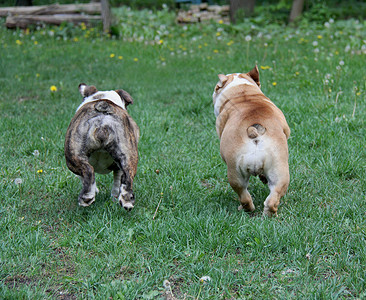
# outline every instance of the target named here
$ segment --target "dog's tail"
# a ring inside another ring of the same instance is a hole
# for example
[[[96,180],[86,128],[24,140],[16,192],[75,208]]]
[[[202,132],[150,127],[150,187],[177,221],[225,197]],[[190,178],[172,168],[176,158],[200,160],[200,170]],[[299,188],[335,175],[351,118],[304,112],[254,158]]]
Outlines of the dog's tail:
[[[95,110],[102,113],[107,114],[109,114],[113,112],[113,108],[111,107],[107,101],[97,101],[95,105],[94,106]]]
[[[247,128],[247,133],[249,138],[254,139],[264,134],[266,130],[266,128],[259,124],[253,124]]]

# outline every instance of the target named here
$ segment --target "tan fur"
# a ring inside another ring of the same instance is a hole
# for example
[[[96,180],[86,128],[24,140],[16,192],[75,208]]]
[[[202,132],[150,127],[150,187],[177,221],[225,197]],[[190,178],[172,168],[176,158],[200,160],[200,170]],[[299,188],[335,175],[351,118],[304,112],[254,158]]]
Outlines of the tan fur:
[[[250,195],[247,190],[250,175],[259,175],[262,180],[267,180],[271,191],[264,204],[264,215],[269,216],[276,215],[280,199],[286,192],[289,182],[288,151],[287,140],[290,134],[290,129],[281,110],[261,92],[260,87],[258,67],[256,67],[248,73],[225,75],[219,74],[219,81],[215,88],[213,97],[215,108],[218,112],[216,123],[217,132],[220,138],[220,150],[222,158],[226,162],[229,183],[239,196],[240,205],[239,209],[243,208],[248,211],[253,211],[255,208]],[[247,84],[237,84],[230,87],[230,83],[238,82],[238,78],[247,80]]]

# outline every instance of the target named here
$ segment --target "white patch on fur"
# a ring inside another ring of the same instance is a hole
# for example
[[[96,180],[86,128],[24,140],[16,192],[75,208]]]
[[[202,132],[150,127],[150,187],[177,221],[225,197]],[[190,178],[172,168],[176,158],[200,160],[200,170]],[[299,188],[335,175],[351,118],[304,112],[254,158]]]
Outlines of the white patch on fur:
[[[254,175],[258,175],[264,172],[265,164],[269,163],[268,151],[266,143],[266,138],[260,137],[253,140],[249,140],[244,145],[242,149],[239,153],[237,159],[237,169],[240,170],[240,173],[246,176]],[[253,141],[257,140],[257,144]]]
[[[241,85],[246,85],[257,86],[245,78],[238,77],[242,73],[234,73],[232,74],[227,74],[226,76],[234,75],[234,77],[233,81],[228,84],[219,94],[213,93],[213,98],[217,97],[215,101],[214,108],[214,112],[216,117],[219,115],[221,106],[223,101],[221,101],[227,98],[223,97],[224,93],[228,90],[236,86]]]
[[[134,206],[131,202],[127,201],[125,201],[124,196],[128,195],[128,192],[126,190],[126,186],[127,185],[123,184],[121,186],[121,192],[118,199],[120,204],[122,205],[122,207],[128,210],[131,210]]]
[[[97,101],[102,100],[108,100],[112,102],[123,109],[126,109],[124,101],[121,98],[118,93],[112,90],[110,91],[100,91],[88,97],[85,97],[83,102],[81,104],[77,109],[76,111],[77,111],[84,105],[88,103]],[[82,87],[83,86],[79,87],[82,88]]]

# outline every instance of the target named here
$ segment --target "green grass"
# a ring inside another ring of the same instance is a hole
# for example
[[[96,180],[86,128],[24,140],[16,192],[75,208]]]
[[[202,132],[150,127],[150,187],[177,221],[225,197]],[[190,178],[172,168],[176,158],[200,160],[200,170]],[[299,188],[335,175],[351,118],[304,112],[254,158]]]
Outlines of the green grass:
[[[50,37],[50,29],[40,29],[30,33],[0,29],[1,54],[0,63],[0,162],[0,299],[156,299],[173,296],[179,299],[333,299],[366,298],[366,222],[365,79],[365,23],[349,21],[331,23],[329,28],[314,24],[306,28],[231,26],[213,24],[183,28],[171,25],[156,39],[160,25],[154,24],[149,30],[136,20],[120,27],[121,39],[114,40],[99,36],[98,30],[90,31],[85,39],[83,29],[55,28]],[[289,141],[291,181],[287,195],[282,199],[277,218],[263,219],[261,214],[268,189],[255,178],[251,180],[250,190],[257,208],[253,215],[237,211],[238,202],[226,179],[226,168],[220,157],[211,97],[218,73],[248,72],[256,63],[260,68],[262,89],[284,112],[292,131]],[[134,182],[136,206],[129,214],[110,199],[111,176],[96,176],[100,191],[94,204],[86,209],[76,205],[81,182],[66,168],[63,153],[64,137],[68,124],[81,100],[77,87],[80,82],[96,85],[101,90],[122,88],[130,92],[136,102],[128,110],[141,129],[138,172]],[[210,276],[211,282],[201,283],[201,276]],[[170,288],[164,289],[163,280],[170,281]],[[58,88],[56,92],[49,91],[52,84]],[[164,43],[144,43],[155,39]],[[244,40],[249,34],[252,38],[249,43]],[[136,41],[142,35],[144,42]]]

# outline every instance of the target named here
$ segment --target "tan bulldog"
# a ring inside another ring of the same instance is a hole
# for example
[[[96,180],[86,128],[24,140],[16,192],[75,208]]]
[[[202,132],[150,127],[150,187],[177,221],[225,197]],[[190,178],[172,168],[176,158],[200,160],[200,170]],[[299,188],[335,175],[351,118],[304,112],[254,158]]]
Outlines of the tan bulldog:
[[[290,129],[283,114],[279,108],[263,94],[260,88],[259,73],[257,65],[249,73],[237,73],[225,75],[219,74],[219,81],[216,86],[213,94],[214,112],[216,116],[216,127],[220,142],[220,153],[227,166],[228,181],[233,189],[239,196],[240,205],[238,209],[243,209],[250,212],[254,211],[255,207],[247,189],[250,176],[259,176],[263,183],[268,183],[270,193],[264,203],[264,216],[276,216],[281,197],[286,193],[289,183],[288,147],[287,140],[290,134]]]
[[[111,195],[116,198],[122,207],[129,211],[134,207],[135,199],[133,191],[133,180],[136,174],[138,161],[138,151],[137,146],[139,138],[139,129],[137,125],[127,112],[126,106],[133,103],[131,96],[125,90],[99,91],[93,86],[88,86],[84,84],[79,84],[79,91],[84,98],[71,121],[66,133],[64,150],[67,166],[74,173],[80,177],[83,186],[78,198],[80,206],[87,207],[95,201],[95,196],[98,191],[95,180],[95,172],[105,174],[114,171],[114,181]]]

